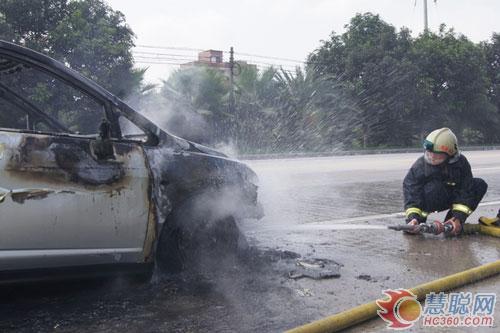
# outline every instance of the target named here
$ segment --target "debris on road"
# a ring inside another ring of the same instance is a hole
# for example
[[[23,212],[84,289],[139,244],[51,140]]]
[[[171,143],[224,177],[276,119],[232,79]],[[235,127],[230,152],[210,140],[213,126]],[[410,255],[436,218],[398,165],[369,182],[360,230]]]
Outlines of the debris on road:
[[[305,288],[303,289],[297,289],[296,291],[299,296],[304,297],[310,297],[314,296],[314,295],[311,290],[312,289]]]
[[[368,274],[361,274],[357,276],[356,275],[356,279],[362,280],[370,282],[377,282],[381,280],[385,280],[386,281],[390,279],[390,277],[389,276],[379,277],[374,277]]]
[[[340,267],[341,265],[331,260],[323,259],[302,259],[296,261],[297,268],[289,273],[289,278],[294,280],[302,278],[309,278],[317,280],[321,279],[338,278],[340,277]]]

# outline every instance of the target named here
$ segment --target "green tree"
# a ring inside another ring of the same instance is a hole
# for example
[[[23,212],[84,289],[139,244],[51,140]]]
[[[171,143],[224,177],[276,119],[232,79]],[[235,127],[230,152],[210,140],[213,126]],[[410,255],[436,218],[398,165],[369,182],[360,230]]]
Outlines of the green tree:
[[[479,46],[475,44],[462,35],[458,35],[451,29],[447,29],[443,24],[438,33],[425,33],[416,39],[411,54],[412,60],[418,69],[418,80],[416,88],[419,99],[416,110],[414,109],[413,118],[421,120],[418,130],[422,136],[434,128],[445,126],[453,128],[460,138],[465,131],[474,130],[487,131],[488,123],[496,120],[492,116],[492,105],[487,101],[488,82],[486,78],[484,54]]]
[[[276,132],[277,144],[282,150],[291,151],[316,150],[321,144],[321,140],[318,141],[321,135],[321,130],[318,126],[319,116],[318,109],[315,103],[315,97],[318,91],[321,80],[314,80],[312,75],[297,68],[295,74],[281,69],[276,74],[276,79],[278,83],[279,93],[276,103],[279,121],[277,123]]]
[[[7,40],[41,51],[49,51],[48,39],[51,33],[58,25],[61,20],[68,14],[67,7],[68,0],[39,0],[35,1],[25,0],[3,0],[0,4],[0,16],[3,16],[6,25],[0,31],[0,38]]]
[[[409,140],[408,130],[405,126],[405,116],[409,111],[407,106],[400,99],[408,94],[407,88],[412,78],[412,67],[406,59],[408,50],[412,42],[409,31],[403,28],[398,34],[394,27],[381,20],[379,16],[368,13],[356,15],[346,27],[346,32],[340,36],[332,32],[329,40],[322,42],[321,46],[308,56],[308,68],[315,72],[316,78],[328,74],[335,76],[338,80],[343,82],[343,86],[349,93],[353,101],[357,101],[356,106],[344,109],[349,110],[350,114],[339,117],[345,121],[344,126],[350,129],[350,133],[344,132],[345,144],[363,147],[378,146],[386,144],[407,145]],[[394,127],[395,123],[399,123],[403,127]]]
[[[435,128],[443,126],[452,127],[461,139],[466,136],[469,143],[492,140],[491,129],[498,121],[496,102],[495,81],[498,71],[495,60],[495,39],[483,48],[442,25],[438,33],[426,32],[414,40],[411,36],[409,30],[404,28],[398,32],[377,15],[367,13],[356,15],[346,27],[346,33],[339,35],[332,33],[329,40],[325,41],[308,58],[309,68],[313,69],[317,78],[330,73],[341,81],[356,104],[343,118],[352,133],[343,137],[355,147],[406,146],[420,142],[425,134]],[[485,66],[487,57],[489,65]]]
[[[21,44],[47,54],[57,59],[94,80],[118,96],[122,98],[140,89],[144,71],[143,69],[135,69],[131,49],[134,45],[133,41],[135,36],[126,22],[123,14],[114,10],[101,0],[39,0],[35,1],[27,0],[3,0],[0,4],[0,38]]]
[[[241,152],[274,152],[276,148],[276,125],[278,120],[275,102],[278,95],[278,84],[275,79],[276,69],[271,67],[261,72],[255,66],[240,64],[241,71],[235,78],[235,108],[233,111],[235,114],[235,137],[238,147]]]
[[[186,107],[180,108],[177,112],[193,111],[202,116],[209,125],[210,129],[203,141],[210,143],[221,142],[232,135],[232,124],[234,120],[234,115],[228,112],[228,103],[229,87],[228,78],[219,70],[206,67],[192,67],[190,68],[182,68],[174,72],[163,84],[161,92],[164,96],[172,96],[172,91],[178,96],[177,100],[182,102]]]
[[[498,119],[500,116],[500,33],[493,33],[492,37],[490,42],[482,43],[481,46],[485,55],[485,67],[488,84],[487,96],[488,102],[494,106],[494,110],[490,110],[490,113],[494,113],[495,115],[494,119],[496,120],[494,123],[484,124],[488,131],[485,136],[496,140],[500,140],[500,131],[498,130],[500,126]]]

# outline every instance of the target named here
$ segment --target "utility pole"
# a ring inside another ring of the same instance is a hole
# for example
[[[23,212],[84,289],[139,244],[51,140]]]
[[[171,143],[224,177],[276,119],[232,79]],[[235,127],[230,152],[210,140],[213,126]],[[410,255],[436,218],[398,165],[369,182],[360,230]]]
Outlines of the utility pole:
[[[234,88],[234,69],[235,65],[234,58],[234,50],[232,46],[230,48],[229,69],[230,67],[230,91],[229,110],[229,114],[233,116],[234,122],[234,129],[235,129],[233,137],[236,147],[238,147],[239,124],[238,123],[239,121],[237,113],[235,109]]]
[[[234,69],[235,65],[234,60],[234,51],[233,47],[230,47],[230,56],[229,60],[230,74],[230,100],[229,102],[230,114],[234,114],[234,103],[235,105],[234,96]]]
[[[424,0],[424,33],[427,33],[429,31],[428,26],[428,15],[427,4],[427,0]]]

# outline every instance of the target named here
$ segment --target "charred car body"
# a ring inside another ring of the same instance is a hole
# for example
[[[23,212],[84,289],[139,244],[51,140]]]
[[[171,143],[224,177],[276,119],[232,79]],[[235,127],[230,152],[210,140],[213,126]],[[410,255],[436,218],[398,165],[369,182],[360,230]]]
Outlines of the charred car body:
[[[37,52],[8,42],[0,41],[0,279],[6,280],[31,277],[43,273],[72,271],[77,268],[83,273],[129,270],[140,273],[143,268],[149,269],[155,261],[176,270],[182,265],[181,240],[186,224],[192,224],[191,230],[203,231],[219,223],[225,228],[235,228],[234,219],[258,216],[256,176],[247,166],[211,149],[174,136],[162,130],[105,89],[59,62]]]

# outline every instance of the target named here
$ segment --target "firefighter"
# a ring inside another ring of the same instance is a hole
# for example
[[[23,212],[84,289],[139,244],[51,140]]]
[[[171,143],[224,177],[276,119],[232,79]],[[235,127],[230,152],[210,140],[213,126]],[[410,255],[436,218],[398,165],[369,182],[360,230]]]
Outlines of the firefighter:
[[[477,207],[487,190],[487,184],[483,179],[473,177],[470,165],[465,156],[461,154],[458,148],[457,139],[453,132],[448,128],[441,128],[431,132],[424,141],[424,155],[414,162],[403,181],[404,203],[407,223],[411,225],[417,225],[425,222],[429,213],[449,209],[444,224],[451,224],[452,228],[450,232],[451,235],[459,235],[463,224],[467,218]]]

